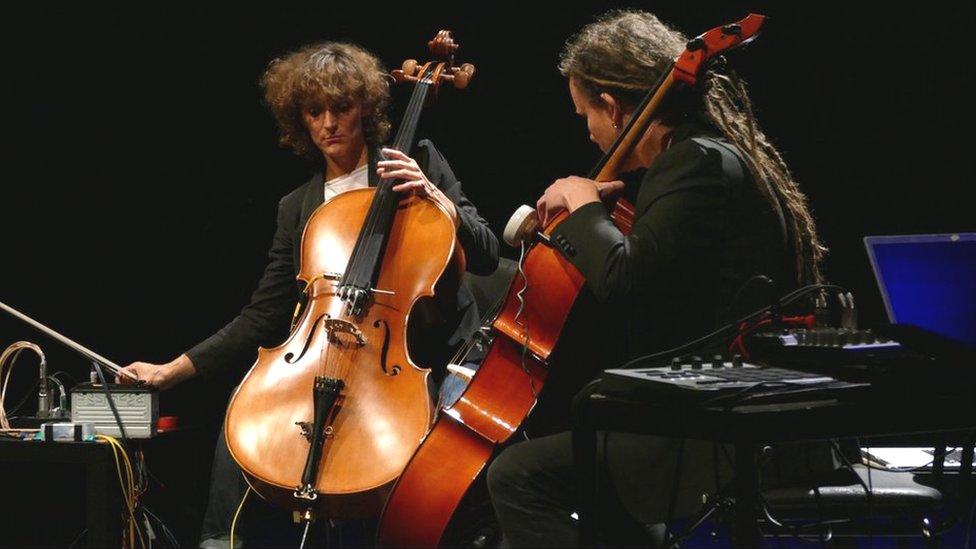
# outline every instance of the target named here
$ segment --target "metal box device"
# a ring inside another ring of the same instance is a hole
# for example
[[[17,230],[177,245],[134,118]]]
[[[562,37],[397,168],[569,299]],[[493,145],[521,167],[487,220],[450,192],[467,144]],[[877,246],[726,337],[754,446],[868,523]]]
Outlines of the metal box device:
[[[125,385],[109,384],[108,388],[129,438],[150,438],[156,435],[158,415],[158,391],[154,388]],[[71,389],[71,402],[72,420],[76,422],[94,422],[96,434],[101,434],[120,437],[121,433],[106,396],[105,391],[100,384],[82,383]]]

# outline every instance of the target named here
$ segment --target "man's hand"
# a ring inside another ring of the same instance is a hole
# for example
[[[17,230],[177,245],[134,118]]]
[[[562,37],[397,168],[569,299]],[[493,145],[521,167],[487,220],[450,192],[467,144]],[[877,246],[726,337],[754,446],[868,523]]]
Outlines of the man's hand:
[[[177,359],[165,364],[155,364],[143,362],[135,362],[122,369],[140,380],[161,390],[167,389],[185,380],[195,376],[197,372],[190,359],[185,355],[181,355]],[[116,376],[116,382],[128,384],[136,382],[126,376]]]
[[[542,227],[546,226],[562,209],[571,213],[580,207],[586,204],[600,201],[602,197],[612,194],[621,190],[625,184],[621,181],[599,182],[576,176],[571,176],[557,180],[548,187],[541,198],[537,202],[537,210]]]
[[[398,179],[402,181],[391,189],[398,193],[413,194],[423,197],[429,197],[444,207],[452,219],[456,229],[460,224],[460,219],[454,204],[447,196],[428,179],[414,159],[395,149],[383,148],[382,151],[387,160],[378,161],[378,174],[385,179]]]

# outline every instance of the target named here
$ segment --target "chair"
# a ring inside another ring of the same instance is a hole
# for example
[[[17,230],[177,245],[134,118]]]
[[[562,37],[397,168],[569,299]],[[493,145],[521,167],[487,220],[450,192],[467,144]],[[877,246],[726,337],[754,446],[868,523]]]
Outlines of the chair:
[[[484,324],[489,313],[504,297],[518,266],[517,262],[506,258],[500,258],[498,266],[494,272],[488,275],[476,275],[468,273],[463,282],[471,289],[480,316]],[[476,338],[475,347],[472,352],[465,357],[465,364],[451,364],[447,366],[448,374],[441,383],[438,392],[438,407],[449,407],[460,397],[470,381],[471,375],[477,370],[486,349],[476,333],[471,336]]]
[[[863,465],[855,465],[852,469],[839,469],[812,481],[809,485],[764,490],[762,494],[764,530],[771,535],[787,535],[798,534],[820,537],[827,541],[832,537],[894,537],[903,538],[926,535],[935,515],[941,511],[945,503],[945,496],[941,490],[920,483],[912,473],[870,469]],[[822,527],[796,528],[797,523],[810,525],[818,523],[827,525]]]
[[[492,274],[486,275],[476,275],[468,273],[465,279],[474,296],[480,314],[484,316],[496,303],[503,299],[518,267],[517,261],[500,257],[498,266]]]

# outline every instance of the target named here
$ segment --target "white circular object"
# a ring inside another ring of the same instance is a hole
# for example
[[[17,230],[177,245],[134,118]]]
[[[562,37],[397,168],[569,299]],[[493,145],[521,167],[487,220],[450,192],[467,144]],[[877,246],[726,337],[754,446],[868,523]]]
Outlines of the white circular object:
[[[522,241],[534,234],[539,224],[538,216],[535,208],[527,205],[521,205],[513,214],[507,223],[503,232],[503,238],[508,245],[515,247],[519,247]]]

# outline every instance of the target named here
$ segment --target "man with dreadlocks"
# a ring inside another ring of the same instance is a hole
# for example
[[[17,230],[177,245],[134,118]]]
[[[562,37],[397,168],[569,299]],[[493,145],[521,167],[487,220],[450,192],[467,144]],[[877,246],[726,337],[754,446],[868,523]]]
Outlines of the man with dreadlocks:
[[[564,209],[570,214],[552,233],[565,255],[585,277],[588,288],[607,311],[600,339],[608,342],[603,369],[690,341],[767,302],[773,292],[820,280],[819,262],[823,253],[806,201],[780,155],[755,123],[744,87],[737,79],[709,72],[697,90],[685,89],[666,100],[621,171],[647,170],[635,180],[600,183],[577,176],[556,180],[536,203],[543,223]],[[616,433],[600,433],[600,521],[605,527],[608,544],[643,542],[644,526],[693,513],[701,506],[701,495],[732,479],[726,449],[712,443]],[[684,48],[687,39],[647,12],[614,10],[588,26],[566,44],[559,68],[567,80],[576,113],[585,119],[591,140],[604,152],[612,145],[641,99]],[[507,541],[514,546],[568,546],[580,543],[572,513],[577,507],[570,432],[521,442],[506,449],[489,468],[488,481],[494,507]],[[817,446],[814,451],[784,448],[778,458],[781,466],[762,471],[764,483],[789,482],[814,470],[833,469],[832,454]],[[618,192],[635,204],[633,231],[626,236],[614,226],[600,196]],[[774,281],[776,287],[762,292],[739,292],[760,274]],[[801,455],[793,461],[782,454]],[[675,478],[676,461],[682,474]]]

